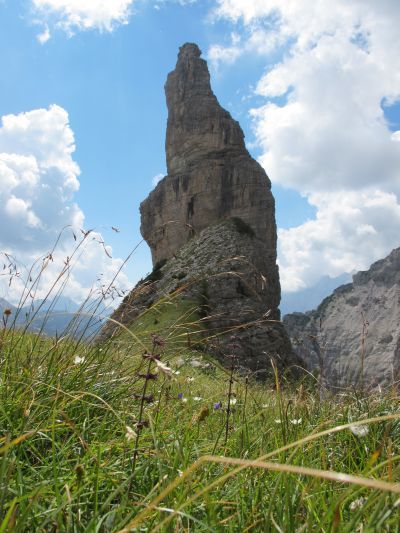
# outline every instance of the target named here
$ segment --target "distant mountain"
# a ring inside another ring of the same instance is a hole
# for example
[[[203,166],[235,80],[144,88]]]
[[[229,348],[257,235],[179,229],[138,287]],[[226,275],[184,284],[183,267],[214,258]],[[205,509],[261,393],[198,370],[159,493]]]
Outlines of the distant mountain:
[[[304,312],[316,308],[324,298],[330,294],[338,287],[351,281],[352,275],[348,273],[345,273],[337,277],[332,278],[328,276],[323,276],[314,286],[294,293],[282,293],[280,308],[282,317],[289,313],[296,312]]]
[[[68,297],[61,296],[52,301],[35,300],[31,305],[27,305],[19,309],[3,298],[0,298],[0,309],[2,318],[5,309],[10,309],[12,312],[7,321],[8,327],[14,326],[20,329],[25,327],[29,324],[27,329],[31,332],[40,332],[51,337],[56,336],[68,335],[74,337],[81,337],[87,338],[96,334],[103,324],[97,316],[109,316],[113,311],[105,307],[104,303],[100,303],[98,307],[95,301],[88,301],[83,308]],[[0,327],[3,327],[3,320],[1,320]]]

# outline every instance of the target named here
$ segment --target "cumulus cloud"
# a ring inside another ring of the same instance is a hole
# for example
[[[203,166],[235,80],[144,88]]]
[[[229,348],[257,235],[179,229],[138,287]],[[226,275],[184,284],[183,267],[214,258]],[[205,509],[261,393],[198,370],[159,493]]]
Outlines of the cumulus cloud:
[[[70,280],[65,293],[77,301],[84,299],[98,276],[101,272],[105,283],[110,280],[121,265],[121,260],[111,258],[111,249],[105,245],[100,234],[94,231],[83,238],[84,214],[74,200],[74,194],[79,188],[78,178],[80,170],[73,158],[75,148],[73,131],[70,126],[67,112],[61,107],[54,105],[46,109],[39,109],[16,115],[7,115],[1,118],[0,133],[0,203],[3,207],[0,228],[0,251],[11,255],[17,259],[19,264],[27,266],[21,270],[21,278],[15,278],[9,288],[7,276],[0,276],[0,288],[2,295],[16,302],[22,289],[27,270],[33,262],[50,251],[58,239],[59,243],[43,275],[42,287],[38,293],[43,295],[65,265],[66,258],[74,258],[69,266],[75,265],[69,273]],[[127,279],[122,275],[119,282],[121,288],[128,288]],[[78,252],[73,251],[82,239]]]
[[[217,72],[221,65],[227,65],[235,63],[237,59],[246,53],[254,53],[262,55],[268,55],[274,51],[284,40],[279,32],[275,31],[271,28],[267,31],[263,28],[252,27],[252,30],[243,38],[238,32],[230,32],[230,45],[215,44],[211,45],[208,51],[207,56],[213,67]]]
[[[106,32],[111,32],[119,25],[128,23],[132,7],[134,0],[31,0],[35,15],[38,20],[43,23],[44,29],[42,33],[38,35],[39,42],[44,43],[48,41],[50,37],[50,32],[49,25],[57,29],[62,29],[70,35],[73,35],[76,31],[93,29]]]
[[[164,177],[164,175],[163,173],[159,173],[152,178],[152,184],[154,188]]]
[[[299,226],[279,231],[279,258],[283,289],[289,291],[311,286],[321,274],[338,275],[343,272],[365,268],[400,244],[400,157],[399,132],[391,132],[383,109],[400,101],[400,47],[398,39],[398,28],[400,24],[400,4],[394,0],[319,1],[301,0],[219,0],[213,16],[225,18],[236,24],[242,42],[235,57],[255,49],[254,43],[269,38],[270,46],[256,51],[265,54],[266,69],[255,91],[265,98],[265,104],[251,111],[257,141],[262,150],[260,160],[274,183],[296,190],[316,208],[316,218]],[[271,65],[268,54],[273,50],[282,59]],[[224,53],[219,50],[219,61],[224,61]]]
[[[317,207],[317,215],[315,220],[309,220],[297,227],[279,230],[278,250],[282,288],[288,292],[296,291],[313,285],[322,274],[335,277],[345,272],[350,272],[364,269],[375,259],[384,257],[399,242],[400,222],[400,206],[395,194],[372,189],[360,192],[356,191],[317,193],[310,195],[309,202]]]

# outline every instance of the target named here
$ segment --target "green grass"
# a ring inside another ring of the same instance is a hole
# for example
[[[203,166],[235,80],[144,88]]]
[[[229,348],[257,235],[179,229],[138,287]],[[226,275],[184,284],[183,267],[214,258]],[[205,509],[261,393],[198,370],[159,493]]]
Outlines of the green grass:
[[[190,335],[198,342],[201,327],[193,301],[165,302],[146,312],[131,329],[104,346],[51,339],[6,329],[0,330],[0,531],[119,531],[131,524],[135,531],[374,531],[400,531],[400,484],[400,421],[399,398],[395,395],[379,398],[343,397],[341,401],[321,400],[312,381],[299,384],[255,383],[235,376],[227,440],[225,445],[227,395],[229,375],[202,352],[195,350]],[[156,361],[143,356],[145,351],[159,356],[175,372],[171,378],[159,370],[157,380],[140,377],[155,373]],[[334,428],[375,417],[385,417],[367,425],[368,433],[358,437],[348,428]],[[339,472],[373,480],[371,488],[362,480],[322,479],[332,472]],[[150,333],[156,333],[166,340],[165,346],[155,346]],[[129,440],[128,426],[140,436]],[[284,472],[285,465],[293,465],[295,472]],[[142,402],[145,384],[149,402]],[[139,417],[144,427],[138,431],[136,426]],[[301,466],[316,470],[302,471]],[[223,407],[213,409],[219,401]]]

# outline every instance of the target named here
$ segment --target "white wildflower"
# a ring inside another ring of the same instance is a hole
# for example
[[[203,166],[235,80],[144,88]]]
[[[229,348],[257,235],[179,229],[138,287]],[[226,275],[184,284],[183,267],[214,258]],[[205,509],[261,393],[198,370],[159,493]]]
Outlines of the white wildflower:
[[[235,398],[230,398],[229,402],[231,406],[232,405],[235,405],[237,403],[237,399]]]
[[[275,423],[277,424],[281,424],[282,423],[280,419],[275,419]]]
[[[125,438],[126,438],[128,442],[132,440],[136,439],[137,435],[137,434],[130,426],[126,426],[126,431]]]
[[[194,381],[196,379],[193,377],[187,377],[186,380],[189,384],[190,383]]]
[[[298,425],[302,423],[302,418],[298,418],[300,419],[294,419],[289,422],[293,425]]]
[[[362,437],[366,436],[369,432],[369,427],[366,425],[353,425],[349,427],[350,431],[356,436],[358,437]]]
[[[74,363],[75,365],[82,364],[85,360],[85,358],[83,357],[81,357],[77,355],[74,358]]]
[[[187,398],[183,398],[180,400],[184,403],[187,403],[188,399],[187,401]]]
[[[364,497],[361,497],[351,502],[349,508],[351,511],[355,511],[363,506],[366,500]]]
[[[174,373],[173,369],[172,369],[162,362],[158,360],[155,360],[156,366],[157,364],[157,369],[169,377],[171,377],[175,374]]]
[[[192,398],[194,399],[192,400],[197,401],[201,401],[202,399],[202,397],[196,396]]]

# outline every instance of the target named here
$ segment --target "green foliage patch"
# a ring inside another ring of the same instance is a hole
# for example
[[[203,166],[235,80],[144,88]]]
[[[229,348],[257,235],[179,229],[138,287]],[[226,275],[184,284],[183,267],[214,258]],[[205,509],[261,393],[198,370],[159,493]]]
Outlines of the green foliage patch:
[[[130,524],[134,531],[355,531],[362,526],[364,531],[399,531],[399,494],[395,493],[400,474],[400,443],[399,398],[394,394],[385,397],[363,398],[353,394],[335,401],[321,399],[313,382],[293,385],[275,383],[258,384],[235,374],[229,398],[229,374],[192,347],[192,337],[200,336],[201,326],[194,301],[165,301],[149,309],[128,332],[101,346],[23,333],[6,328],[0,331],[0,531],[118,531]],[[239,464],[229,464],[230,458],[242,461],[261,459],[277,464],[311,468],[319,472],[340,472],[387,483],[393,491],[302,474],[276,471],[254,464],[241,469]],[[381,416],[387,419],[368,424],[367,419]],[[227,426],[227,401],[231,404]],[[209,455],[216,459],[195,461]]]

